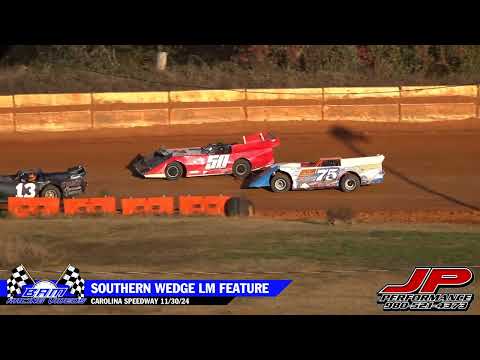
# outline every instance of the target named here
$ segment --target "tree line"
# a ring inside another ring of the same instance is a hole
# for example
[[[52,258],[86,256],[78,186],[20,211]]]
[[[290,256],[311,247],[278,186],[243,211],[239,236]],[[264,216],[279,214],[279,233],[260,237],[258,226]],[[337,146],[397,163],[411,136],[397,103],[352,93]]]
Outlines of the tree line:
[[[232,63],[243,68],[261,68],[276,67],[305,72],[322,70],[339,72],[358,71],[377,74],[392,72],[407,74],[421,73],[427,76],[439,77],[458,72],[477,72],[480,67],[480,46],[472,45],[37,45],[13,46],[0,49],[0,62],[6,66],[19,63],[26,64],[38,62],[57,64],[82,65],[97,69],[108,69],[126,66],[150,67],[155,64],[156,55],[160,50],[168,53],[168,67],[188,64],[213,67],[223,63]]]

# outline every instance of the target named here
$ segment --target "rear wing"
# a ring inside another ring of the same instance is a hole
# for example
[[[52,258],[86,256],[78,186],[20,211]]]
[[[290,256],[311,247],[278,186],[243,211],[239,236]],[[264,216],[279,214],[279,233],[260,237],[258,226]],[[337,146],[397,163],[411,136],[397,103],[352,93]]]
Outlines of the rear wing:
[[[252,134],[244,136],[243,137],[243,144],[248,144],[266,142],[279,142],[278,138],[269,132],[267,133],[260,132],[258,133]]]
[[[377,165],[381,167],[385,157],[384,155],[375,155],[377,156],[364,157],[341,159],[341,166],[348,167],[367,165]]]

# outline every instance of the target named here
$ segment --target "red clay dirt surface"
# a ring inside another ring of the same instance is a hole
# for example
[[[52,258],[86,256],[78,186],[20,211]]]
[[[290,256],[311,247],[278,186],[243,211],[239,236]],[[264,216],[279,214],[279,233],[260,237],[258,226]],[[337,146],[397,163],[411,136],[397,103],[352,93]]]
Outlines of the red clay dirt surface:
[[[480,152],[480,119],[415,124],[409,123],[391,123],[310,121],[292,122],[244,122],[170,126],[143,128],[93,130],[78,132],[0,134],[0,142],[3,152],[0,158],[0,174],[14,173],[21,168],[39,167],[46,171],[59,171],[81,163],[87,168],[89,185],[85,197],[112,195],[119,197],[136,197],[191,194],[245,196],[253,202],[259,216],[294,218],[303,217],[324,217],[326,209],[351,208],[359,221],[432,222],[449,222],[480,223],[480,171],[478,159]],[[275,151],[276,162],[313,161],[321,157],[351,157],[384,154],[385,183],[361,188],[358,192],[346,194],[336,190],[299,191],[277,194],[264,189],[240,189],[241,182],[230,176],[190,178],[172,182],[160,179],[142,179],[134,176],[126,167],[138,153],[150,153],[159,147],[177,147],[200,146],[215,142],[239,142],[242,136],[257,131],[270,131],[280,138],[281,144]]]

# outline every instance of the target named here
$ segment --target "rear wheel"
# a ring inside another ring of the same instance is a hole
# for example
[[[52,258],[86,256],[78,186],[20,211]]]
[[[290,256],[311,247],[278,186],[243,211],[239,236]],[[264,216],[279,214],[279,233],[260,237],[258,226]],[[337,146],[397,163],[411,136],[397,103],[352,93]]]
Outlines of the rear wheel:
[[[233,165],[232,171],[234,176],[241,179],[245,178],[250,174],[251,170],[251,166],[250,162],[244,159],[238,159]]]
[[[360,180],[357,175],[355,175],[350,173],[343,176],[340,181],[340,189],[344,192],[352,192],[356,190],[360,187]]]
[[[40,193],[40,197],[49,198],[60,198],[62,197],[62,193],[60,189],[57,187],[53,185],[47,185],[42,189]]]
[[[286,192],[290,190],[291,188],[292,182],[289,175],[280,172],[278,173],[277,173],[271,178],[270,183],[271,188],[273,192]]]
[[[168,165],[167,166],[165,170],[166,179],[169,180],[176,180],[181,177],[182,177],[183,173],[183,169],[182,165],[178,162],[173,162]]]

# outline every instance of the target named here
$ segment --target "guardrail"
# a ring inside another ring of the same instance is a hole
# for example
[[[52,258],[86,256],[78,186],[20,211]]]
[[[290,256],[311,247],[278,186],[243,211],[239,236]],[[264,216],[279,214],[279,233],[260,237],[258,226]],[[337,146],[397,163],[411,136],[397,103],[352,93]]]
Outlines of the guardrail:
[[[66,131],[111,128],[119,128],[242,121],[336,121],[340,120],[390,122],[420,122],[446,120],[458,120],[479,117],[480,92],[477,84],[463,86],[433,86],[322,88],[288,89],[244,89],[191,91],[108,93],[50,94],[36,94],[0,96],[0,132]]]

